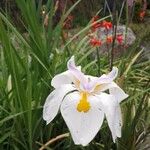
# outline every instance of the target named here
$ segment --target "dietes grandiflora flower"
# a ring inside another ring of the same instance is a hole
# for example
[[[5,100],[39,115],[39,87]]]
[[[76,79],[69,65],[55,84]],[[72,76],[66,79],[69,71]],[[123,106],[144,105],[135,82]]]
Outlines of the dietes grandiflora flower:
[[[64,72],[57,75],[52,79],[51,84],[54,88],[54,89],[48,96],[44,105],[43,112],[43,117],[45,121],[49,124],[54,118],[57,114],[60,109],[62,115],[70,131],[73,140],[75,144],[80,145],[86,146],[94,138],[101,127],[105,116],[112,134],[113,141],[115,142],[116,138],[121,136],[121,129],[122,123],[121,116],[121,112],[119,103],[123,100],[129,96],[113,81],[117,77],[118,71],[117,67],[113,67],[112,71],[108,74],[104,74],[100,77],[96,77],[84,74],[81,70],[81,66],[76,66],[74,60],[74,55],[70,59],[67,64],[68,70]],[[106,89],[110,93],[106,93]]]

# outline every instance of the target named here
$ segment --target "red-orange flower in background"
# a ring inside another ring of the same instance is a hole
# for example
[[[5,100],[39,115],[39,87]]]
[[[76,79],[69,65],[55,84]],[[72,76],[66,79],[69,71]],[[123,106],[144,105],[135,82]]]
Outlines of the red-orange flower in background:
[[[97,31],[95,30],[101,27],[102,25],[103,24],[99,22],[95,22],[99,19],[99,16],[94,16],[92,19],[92,27],[91,28],[93,32]]]
[[[98,47],[96,46],[101,46],[102,44],[101,40],[99,40],[95,38],[91,38],[90,40],[90,44],[93,46]]]
[[[141,11],[139,14],[140,19],[142,22],[144,18],[146,13],[145,11]]]
[[[119,44],[122,44],[123,40],[123,36],[124,35],[120,34],[116,36],[116,39]]]
[[[92,22],[93,22],[97,21],[100,17],[99,16],[95,16],[92,18]]]
[[[106,40],[107,44],[109,44],[113,42],[113,37],[111,36],[107,36]]]
[[[103,27],[107,30],[111,29],[112,27],[112,23],[108,21],[103,21],[102,23],[102,27]]]
[[[73,15],[68,15],[68,16],[64,22],[63,24],[63,28],[68,29],[70,29],[72,27],[72,23],[74,18]]]
[[[102,22],[95,22],[98,21],[99,17],[100,16],[94,16],[92,19],[92,27],[91,28],[93,32],[97,31],[95,30],[101,27],[106,29],[107,30],[111,29],[112,27],[112,23],[108,21],[105,21],[105,20]]]

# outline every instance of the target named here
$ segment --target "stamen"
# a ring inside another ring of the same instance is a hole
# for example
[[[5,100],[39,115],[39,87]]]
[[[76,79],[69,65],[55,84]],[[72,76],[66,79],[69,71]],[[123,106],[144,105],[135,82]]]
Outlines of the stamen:
[[[84,92],[82,93],[81,94],[81,98],[77,106],[77,110],[80,112],[84,111],[82,112],[88,112],[90,108],[91,107],[89,102],[88,101],[87,96],[88,98],[88,93]]]

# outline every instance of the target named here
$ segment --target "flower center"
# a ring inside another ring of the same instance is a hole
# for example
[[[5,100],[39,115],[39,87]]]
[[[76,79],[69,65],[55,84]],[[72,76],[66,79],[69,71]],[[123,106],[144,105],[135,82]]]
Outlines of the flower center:
[[[88,93],[84,92],[83,92],[79,95],[81,95],[81,98],[77,106],[77,110],[80,112],[84,111],[82,112],[88,112],[90,108],[91,107],[89,102],[88,101],[87,96],[88,98]]]

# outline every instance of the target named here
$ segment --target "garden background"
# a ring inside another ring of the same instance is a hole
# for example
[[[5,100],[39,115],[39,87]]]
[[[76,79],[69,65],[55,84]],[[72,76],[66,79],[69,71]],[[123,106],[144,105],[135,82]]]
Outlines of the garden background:
[[[114,1],[98,0],[32,0],[1,0],[0,3],[0,150],[34,150],[39,149],[68,150],[112,150],[146,150],[150,149],[150,56],[150,1],[135,1],[132,7],[125,1],[112,0]],[[67,60],[74,54],[77,64],[83,66],[83,71],[87,74],[98,76],[108,72],[116,65],[119,69],[119,75],[116,81],[121,88],[130,96],[121,103],[123,122],[122,133],[122,137],[118,139],[116,143],[113,143],[106,120],[94,140],[86,147],[74,145],[66,125],[60,114],[47,126],[42,117],[42,111],[45,100],[48,95],[53,89],[51,86],[51,79],[57,74],[66,70],[67,66]],[[101,23],[105,21],[112,23],[111,33],[103,32],[100,27],[93,31],[93,21],[97,23]],[[122,37],[121,43],[116,43],[115,40],[120,33]],[[113,39],[106,38],[112,34]],[[118,32],[117,27],[121,27]]]

